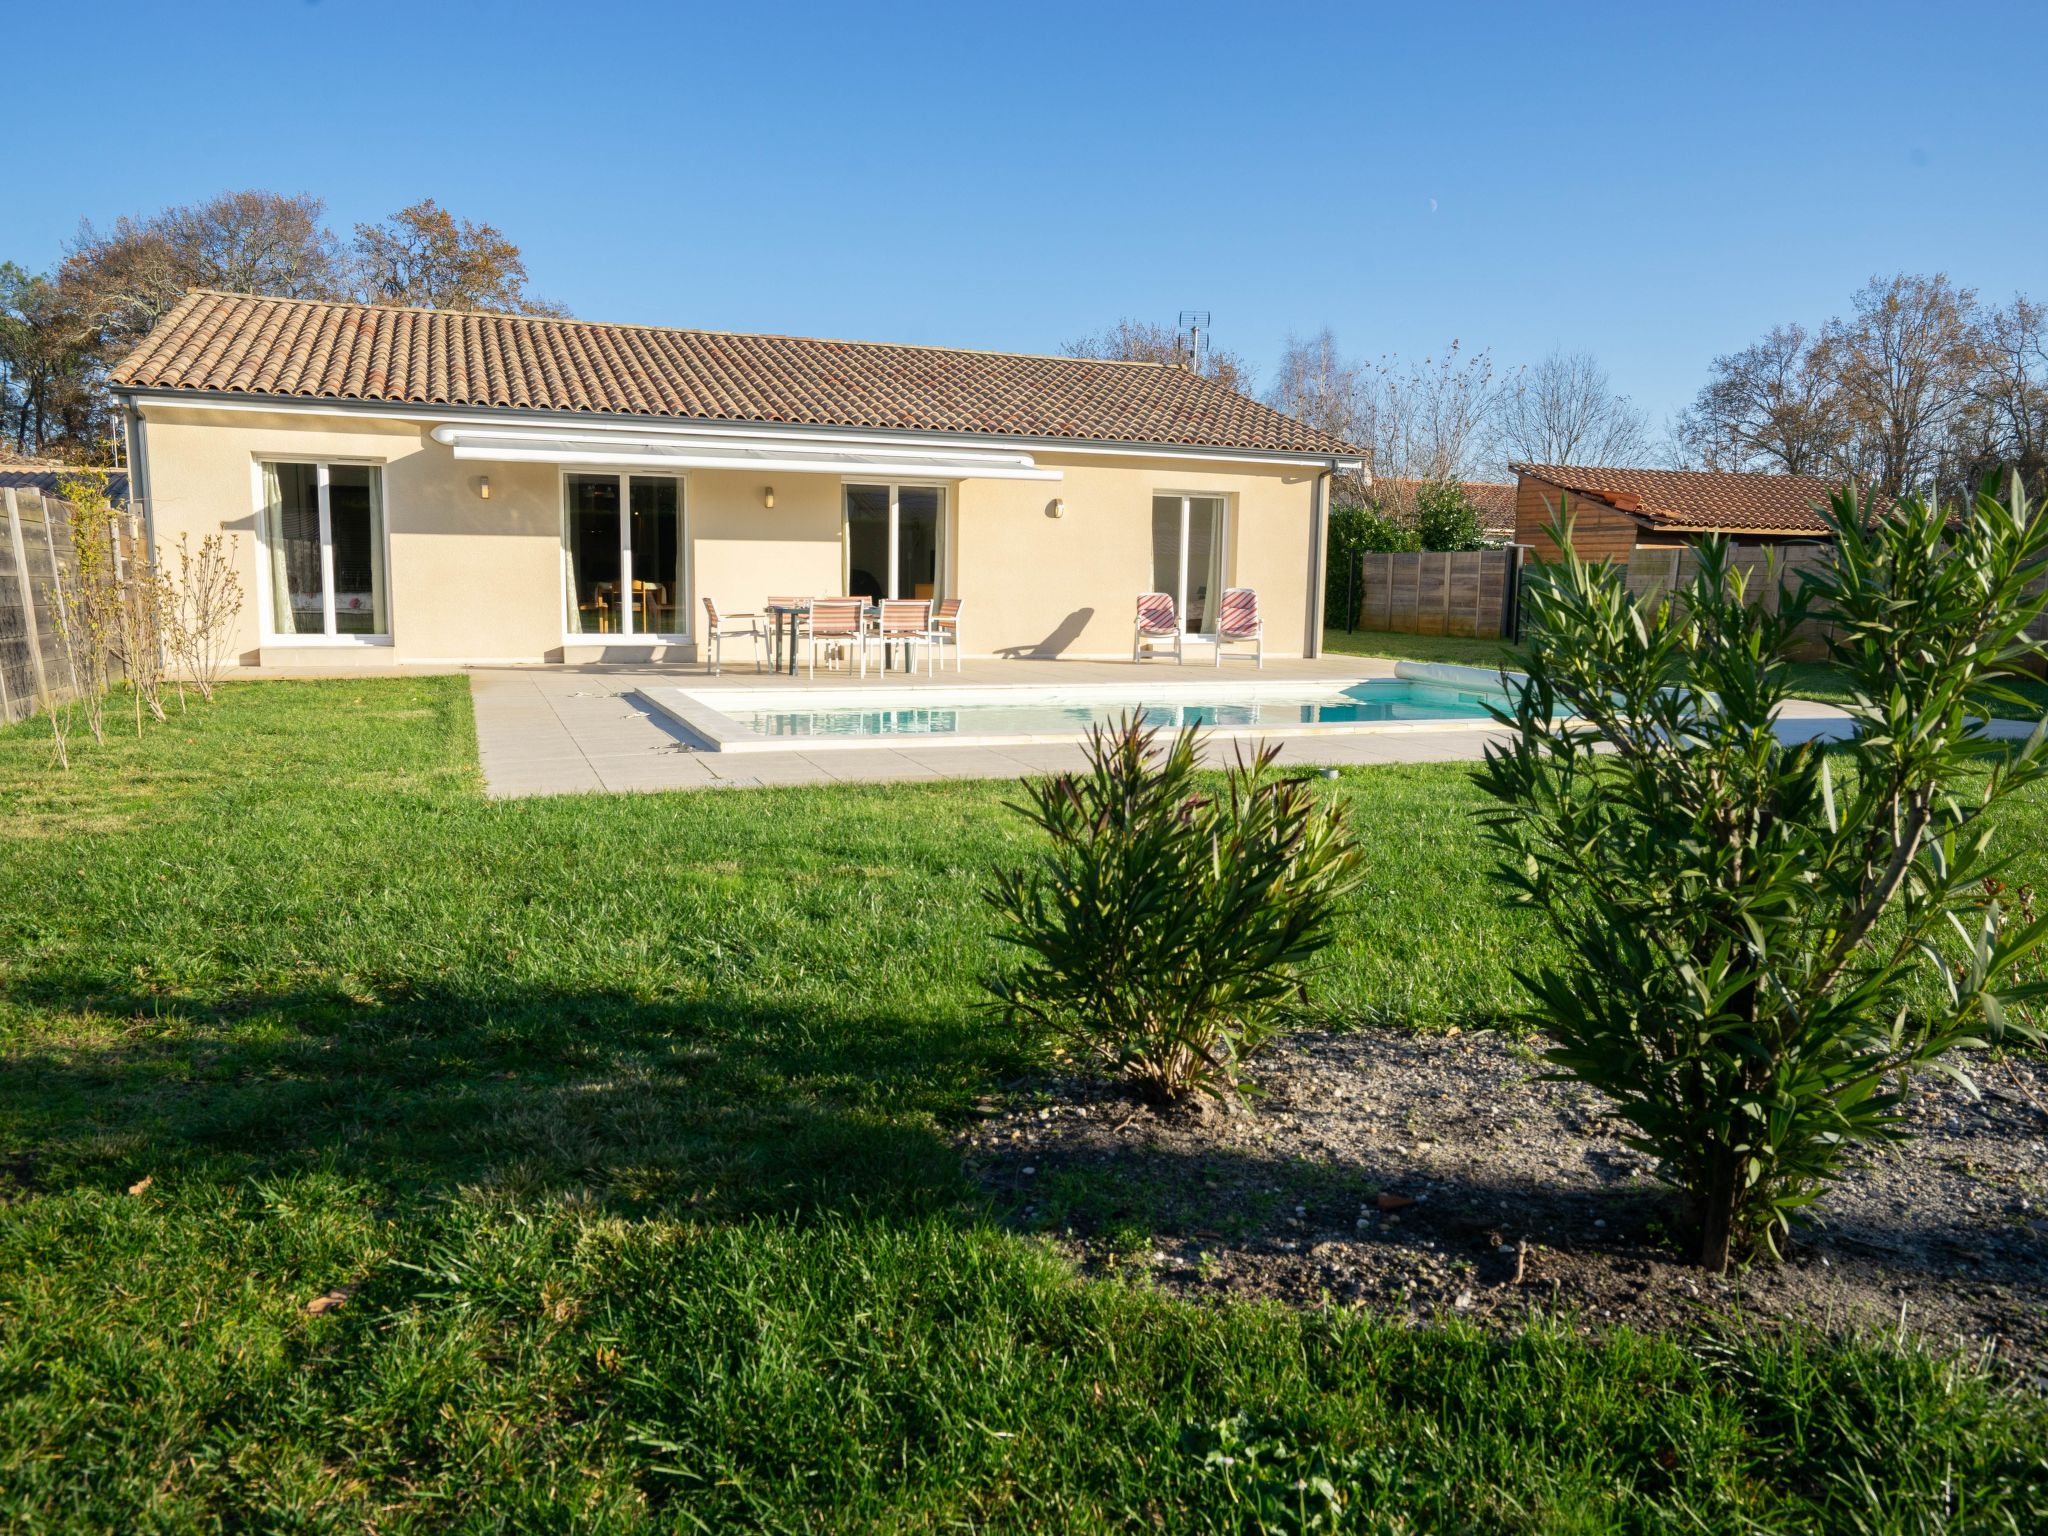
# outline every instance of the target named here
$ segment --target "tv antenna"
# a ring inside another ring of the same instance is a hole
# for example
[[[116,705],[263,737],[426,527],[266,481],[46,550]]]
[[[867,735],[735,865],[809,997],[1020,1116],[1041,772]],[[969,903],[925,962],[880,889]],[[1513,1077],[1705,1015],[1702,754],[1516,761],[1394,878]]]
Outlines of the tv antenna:
[[[1177,345],[1186,345],[1191,370],[1201,372],[1212,318],[1211,311],[1185,309],[1179,312],[1176,325]]]

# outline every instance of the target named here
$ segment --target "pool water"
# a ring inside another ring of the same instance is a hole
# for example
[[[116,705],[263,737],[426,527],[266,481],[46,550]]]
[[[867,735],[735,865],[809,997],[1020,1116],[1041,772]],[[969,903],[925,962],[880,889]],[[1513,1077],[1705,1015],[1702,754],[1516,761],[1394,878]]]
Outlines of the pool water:
[[[1187,725],[1239,729],[1487,719],[1489,705],[1505,701],[1499,690],[1466,688],[1407,677],[1356,683],[1340,690],[1307,687],[1294,696],[1262,689],[1258,693],[1148,701],[1138,696],[897,704],[876,707],[848,706],[736,708],[721,701],[720,708],[734,723],[764,738],[827,738],[970,735],[976,737],[1078,735],[1097,724],[1114,724],[1135,710],[1146,725],[1175,729]]]

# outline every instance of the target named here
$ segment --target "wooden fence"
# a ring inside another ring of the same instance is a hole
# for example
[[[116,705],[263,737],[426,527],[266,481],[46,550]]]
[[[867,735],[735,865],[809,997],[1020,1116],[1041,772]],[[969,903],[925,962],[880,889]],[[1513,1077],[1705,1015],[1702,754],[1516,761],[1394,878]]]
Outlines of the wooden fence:
[[[1355,627],[1412,634],[1496,638],[1512,631],[1514,584],[1520,551],[1512,548],[1459,552],[1368,552],[1360,557]]]
[[[46,692],[61,704],[76,695],[77,687],[61,614],[68,610],[77,585],[77,559],[72,536],[74,521],[69,505],[30,491],[5,488],[0,520],[0,723],[10,723],[37,713]],[[110,517],[114,557],[119,568],[134,559],[142,543],[136,518],[117,514]]]
[[[1428,552],[1370,553],[1360,555],[1352,598],[1356,616],[1347,627],[1412,634],[1486,638],[1519,637],[1521,569],[1534,551],[1517,547],[1447,554]],[[1775,612],[1787,592],[1796,592],[1811,573],[1824,568],[1834,555],[1831,546],[1808,544],[1773,548],[1739,547],[1728,552],[1731,569],[1742,576],[1749,599]],[[1636,547],[1624,568],[1628,590],[1645,602],[1688,582],[1696,575],[1698,554],[1690,547]],[[1817,617],[1801,627],[1795,655],[1801,659],[1825,659],[1834,626]],[[2048,616],[2035,626],[2035,638],[2048,640]],[[2048,581],[2045,574],[2030,589],[2038,593]]]

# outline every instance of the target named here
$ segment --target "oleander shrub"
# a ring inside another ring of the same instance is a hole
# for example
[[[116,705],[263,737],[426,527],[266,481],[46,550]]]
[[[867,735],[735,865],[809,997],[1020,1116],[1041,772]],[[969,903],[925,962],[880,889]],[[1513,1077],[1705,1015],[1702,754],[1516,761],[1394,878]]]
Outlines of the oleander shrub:
[[[1304,1002],[1314,956],[1330,942],[1338,904],[1362,877],[1362,858],[1340,806],[1315,794],[1309,781],[1277,773],[1275,748],[1239,756],[1218,783],[1198,771],[1199,733],[1186,727],[1168,742],[1134,718],[1089,734],[1086,770],[1027,782],[1028,803],[1016,808],[1046,833],[1045,851],[1030,865],[997,871],[985,897],[1003,919],[1000,936],[1026,957],[988,983],[1010,1021],[1067,1052],[1099,1061],[1154,1102],[1240,1093],[1243,1067]]]
[[[1983,893],[2012,850],[1994,845],[1992,810],[2048,772],[2040,730],[2021,746],[1990,739],[1982,720],[2025,707],[2007,680],[2040,649],[2026,634],[2042,610],[2048,522],[2016,480],[2002,499],[1988,486],[1966,507],[1907,500],[1870,517],[1849,491],[1832,503],[1835,562],[1775,605],[1746,590],[1718,539],[1702,545],[1695,580],[1648,607],[1632,601],[1617,567],[1572,556],[1568,515],[1550,529],[1565,557],[1526,574],[1530,663],[1502,718],[1513,738],[1489,749],[1479,781],[1499,803],[1484,818],[1507,890],[1550,920],[1565,958],[1527,971],[1528,1021],[1545,1033],[1557,1072],[1600,1089],[1690,1207],[1699,1262],[1716,1271],[1780,1235],[1862,1144],[1905,1139],[1900,1089],[1911,1070],[1933,1064],[1960,1075],[1949,1054],[2034,1030],[2020,1005],[2048,990],[2034,965],[2048,919],[2010,921]],[[1772,718],[1789,694],[1795,631],[1811,617],[1831,622],[1833,656],[1854,683],[1853,740],[1837,746],[1781,741]]]

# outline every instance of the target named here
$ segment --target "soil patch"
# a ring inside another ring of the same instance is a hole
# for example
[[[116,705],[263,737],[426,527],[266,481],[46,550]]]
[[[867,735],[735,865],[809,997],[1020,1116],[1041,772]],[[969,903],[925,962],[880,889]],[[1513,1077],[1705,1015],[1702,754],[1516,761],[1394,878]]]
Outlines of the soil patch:
[[[1515,1325],[1533,1309],[1575,1315],[1584,1327],[1683,1328],[1711,1318],[1769,1329],[1797,1323],[1827,1331],[1914,1335],[1942,1347],[1991,1355],[2022,1378],[2048,1389],[2048,1067],[2023,1056],[1973,1060],[1981,1100],[1934,1073],[1916,1080],[1910,1110],[1916,1138],[1899,1150],[1878,1149],[1813,1207],[1782,1264],[1762,1262],[1720,1281],[1684,1263],[1671,1232],[1675,1206],[1646,1158],[1623,1145],[1599,1095],[1573,1084],[1541,1081],[1536,1053],[1493,1034],[1429,1037],[1373,1030],[1297,1037],[1261,1059],[1253,1111],[1153,1112],[1114,1085],[1076,1075],[1022,1085],[959,1138],[969,1169],[1011,1222],[1055,1237],[1092,1270],[1143,1274],[1167,1289],[1206,1297],[1251,1296]]]

